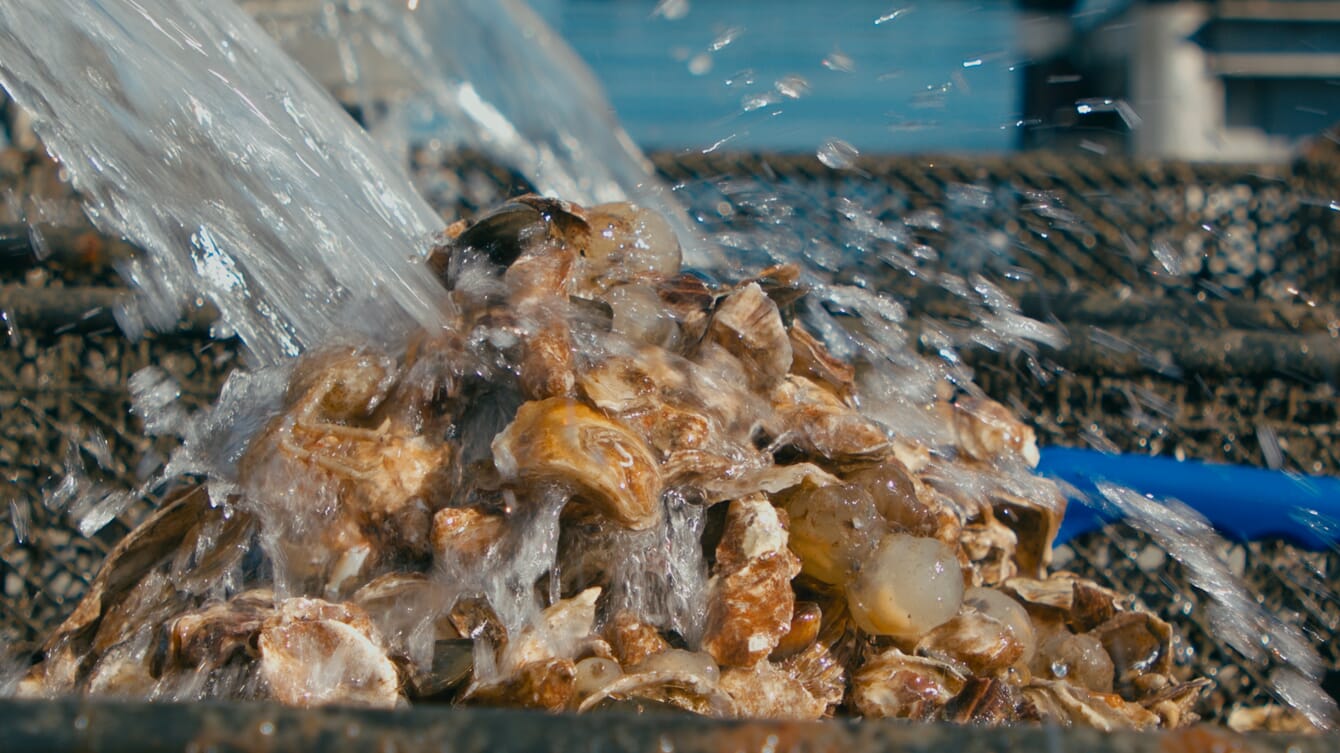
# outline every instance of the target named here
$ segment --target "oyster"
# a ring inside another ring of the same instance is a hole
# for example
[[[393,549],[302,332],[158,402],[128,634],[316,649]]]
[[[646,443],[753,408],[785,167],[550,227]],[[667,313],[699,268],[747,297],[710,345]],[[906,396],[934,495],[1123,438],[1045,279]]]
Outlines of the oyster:
[[[742,286],[722,299],[713,313],[707,329],[707,338],[724,348],[743,363],[750,387],[757,391],[766,392],[776,386],[791,369],[793,357],[791,342],[776,305],[762,290],[756,282]]]
[[[274,699],[288,705],[310,706],[334,703],[389,708],[396,706],[401,700],[399,676],[370,618],[363,610],[348,604],[334,604],[315,599],[294,598],[284,600],[260,628],[257,643],[261,676]]]
[[[505,479],[524,484],[556,483],[572,489],[579,499],[610,519],[631,529],[640,530],[653,526],[660,517],[660,496],[663,486],[659,465],[646,444],[626,427],[603,416],[585,404],[568,399],[555,398],[522,405],[513,421],[493,442],[495,462]]]
[[[280,411],[252,439],[239,464],[237,495],[216,508],[201,489],[173,500],[114,550],[86,598],[51,640],[20,688],[27,695],[79,692],[186,697],[269,697],[293,706],[336,703],[391,707],[410,699],[586,712],[605,708],[682,710],[705,715],[816,719],[839,713],[985,724],[1036,721],[1114,729],[1188,725],[1208,682],[1175,672],[1169,626],[1125,596],[1051,567],[1051,550],[1066,504],[1055,484],[1030,475],[1038,455],[1034,433],[1000,404],[944,385],[926,391],[914,426],[886,426],[863,412],[856,367],[836,359],[819,336],[827,314],[808,307],[799,269],[785,264],[726,286],[681,270],[681,250],[663,219],[629,203],[584,207],[525,195],[474,222],[453,224],[428,262],[450,292],[449,328],[415,334],[402,356],[370,348],[336,347],[307,355],[295,366]]]
[[[752,718],[811,720],[821,718],[827,711],[829,704],[826,700],[815,697],[803,683],[790,673],[765,660],[748,668],[734,667],[723,670],[719,687],[734,700],[737,715]]]
[[[615,701],[631,702],[639,710],[645,703],[657,708],[684,710],[707,716],[728,717],[738,715],[735,699],[718,686],[722,673],[712,657],[706,654],[677,649],[667,649],[629,666],[627,673],[617,677],[584,699],[578,706],[578,711],[587,711]]]
[[[769,428],[772,435],[810,455],[840,462],[877,457],[889,449],[888,435],[883,428],[843,402],[839,397],[805,377],[788,374],[770,395],[775,417]]]
[[[862,715],[872,717],[889,717],[913,719],[931,719],[938,715],[941,709],[962,690],[968,678],[952,665],[933,659],[908,655],[896,649],[889,649],[866,662],[853,677],[852,701]]]
[[[796,597],[789,583],[800,571],[799,559],[787,548],[787,533],[781,513],[769,503],[763,494],[729,503],[725,533],[717,549],[716,572],[710,591],[703,647],[723,666],[753,667],[774,651],[791,626]]]
[[[432,511],[443,503],[446,491],[440,483],[454,456],[451,443],[435,443],[416,433],[414,427],[398,425],[377,415],[396,383],[395,365],[383,356],[348,348],[316,353],[300,361],[291,380],[285,412],[274,419],[252,443],[238,465],[242,487],[261,500],[266,489],[288,486],[288,496],[273,503],[276,510],[265,510],[271,525],[284,533],[275,538],[295,580],[321,582],[324,596],[334,597],[359,586],[376,571],[403,559],[425,559],[430,555],[429,532]],[[294,489],[294,479],[302,479],[300,489]]]

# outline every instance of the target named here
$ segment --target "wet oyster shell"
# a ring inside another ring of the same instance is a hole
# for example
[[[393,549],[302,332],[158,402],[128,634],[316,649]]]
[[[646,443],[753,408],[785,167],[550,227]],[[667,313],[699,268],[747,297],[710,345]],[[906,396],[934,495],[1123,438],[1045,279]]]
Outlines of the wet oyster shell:
[[[719,302],[708,325],[707,336],[741,361],[751,389],[765,393],[775,387],[791,368],[793,357],[791,342],[776,305],[762,290],[757,283],[749,283],[735,290]]]
[[[945,705],[962,690],[968,679],[961,671],[950,664],[930,658],[908,655],[897,649],[888,649],[864,663],[852,678],[852,703],[863,716],[875,718],[884,717],[915,719],[929,719],[935,717]]]
[[[770,398],[775,415],[768,425],[769,433],[806,453],[837,462],[858,460],[882,456],[889,448],[888,436],[883,428],[841,401],[837,396],[805,377],[788,374],[772,392]]]
[[[828,708],[828,703],[812,695],[803,683],[784,670],[765,660],[749,668],[733,667],[723,670],[719,687],[735,701],[735,713],[741,717],[763,719],[814,720],[823,717]]]
[[[349,604],[335,604],[317,599],[291,598],[280,603],[275,613],[262,625],[257,642],[261,676],[273,698],[288,705],[304,707],[332,704],[393,708],[401,701],[398,673],[368,615],[362,609]]]
[[[657,523],[661,513],[660,497],[663,484],[658,464],[647,445],[624,425],[609,419],[581,402],[559,398],[522,404],[512,423],[492,442],[495,463],[504,478],[526,485],[557,483],[574,490],[580,499],[610,519],[630,529],[643,530]]]
[[[723,666],[753,666],[770,654],[790,628],[795,600],[790,582],[800,571],[800,560],[787,548],[787,530],[779,513],[762,494],[733,502],[728,509],[726,527],[717,549],[716,572],[710,590],[703,647]]]

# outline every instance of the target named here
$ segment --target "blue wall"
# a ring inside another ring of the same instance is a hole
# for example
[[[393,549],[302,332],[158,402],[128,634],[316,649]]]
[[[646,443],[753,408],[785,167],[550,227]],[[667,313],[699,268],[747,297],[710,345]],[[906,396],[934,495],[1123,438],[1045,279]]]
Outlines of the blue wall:
[[[1014,147],[1019,87],[1011,68],[1019,62],[1017,16],[1010,2],[878,0],[690,0],[688,14],[674,21],[655,15],[653,0],[532,0],[533,7],[573,45],[603,81],[614,107],[634,139],[647,148],[706,148],[726,138],[723,147],[811,152],[830,139],[842,139],[864,152],[937,151],[1001,151]],[[775,81],[797,75],[809,85],[799,100],[778,94]],[[852,61],[850,73],[825,67],[823,62],[838,51]],[[778,101],[745,112],[745,99],[769,95]],[[881,24],[875,20],[900,8],[909,10]],[[713,43],[731,38],[731,42],[712,52]]]

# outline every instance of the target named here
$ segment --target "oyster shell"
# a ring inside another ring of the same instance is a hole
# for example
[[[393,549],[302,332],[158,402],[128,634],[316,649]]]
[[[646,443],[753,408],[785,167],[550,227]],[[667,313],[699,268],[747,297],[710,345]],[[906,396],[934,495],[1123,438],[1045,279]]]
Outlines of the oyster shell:
[[[610,519],[630,529],[643,530],[657,523],[661,513],[660,496],[663,486],[659,466],[647,445],[624,425],[607,418],[583,403],[562,397],[522,404],[513,421],[493,442],[495,463],[504,478],[524,485],[556,483],[572,489],[579,499]]]
[[[605,627],[603,634],[621,665],[629,667],[639,664],[650,656],[660,654],[670,649],[670,645],[654,627],[641,621],[633,612],[623,611],[616,614]]]
[[[790,673],[765,660],[749,668],[733,667],[724,669],[718,686],[735,701],[735,714],[749,718],[803,720],[820,719],[826,713],[829,704],[811,694],[804,684]]]
[[[963,666],[973,675],[992,676],[1015,664],[1023,657],[1024,647],[1011,628],[1004,622],[981,612],[966,611],[933,629],[918,641],[916,651],[920,654]]]
[[[854,368],[834,357],[823,344],[798,323],[794,323],[787,331],[792,357],[790,373],[806,378],[827,388],[845,403],[850,404],[856,393]]]
[[[780,513],[761,494],[729,503],[725,532],[717,548],[716,572],[711,584],[703,646],[722,666],[754,666],[770,654],[790,629],[795,601],[790,582],[800,571],[799,559],[787,548],[787,531]]]
[[[1007,457],[1020,459],[1030,467],[1036,467],[1040,457],[1033,428],[1018,420],[1004,405],[986,398],[963,397],[954,404],[953,423],[957,440],[957,446],[970,457],[983,462],[990,462]]]
[[[347,604],[335,604],[317,599],[291,598],[283,601],[261,627],[257,641],[261,676],[273,698],[288,705],[304,707],[328,704],[341,704],[391,708],[401,701],[399,676],[369,616],[360,608]]]
[[[793,357],[791,342],[776,305],[762,290],[757,283],[749,283],[732,292],[719,302],[708,323],[707,336],[741,361],[751,389],[765,393],[774,388],[791,368]]]
[[[768,427],[772,435],[806,453],[837,462],[858,460],[882,456],[890,448],[887,434],[879,424],[863,416],[831,392],[803,376],[787,375],[772,392],[770,398],[775,415]]]
[[[945,705],[961,691],[967,682],[967,677],[958,669],[947,663],[929,658],[908,655],[897,649],[888,649],[863,664],[853,677],[852,690],[852,702],[863,716],[915,719],[929,719],[935,717]]]
[[[255,642],[264,624],[275,613],[275,595],[270,589],[259,589],[244,592],[225,602],[215,602],[183,614],[174,620],[168,630],[168,660],[185,667],[200,667],[213,668],[221,666],[237,656],[253,656],[257,650]]]
[[[1138,704],[1129,702],[1115,694],[1095,692],[1060,681],[1036,681],[1022,689],[1023,696],[1034,705],[1043,720],[1067,726],[1074,725],[1091,727],[1106,732],[1124,729],[1146,730],[1158,725],[1159,717]]]

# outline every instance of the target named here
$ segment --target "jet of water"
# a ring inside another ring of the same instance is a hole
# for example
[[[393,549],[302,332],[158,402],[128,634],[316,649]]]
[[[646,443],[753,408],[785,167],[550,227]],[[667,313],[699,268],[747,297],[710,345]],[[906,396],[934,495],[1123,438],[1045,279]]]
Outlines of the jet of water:
[[[366,134],[235,4],[218,0],[15,0],[0,4],[0,86],[35,116],[35,127],[48,149],[63,163],[95,223],[106,232],[135,239],[147,252],[121,271],[145,294],[137,311],[122,312],[161,329],[175,325],[184,306],[206,299],[219,309],[224,330],[236,331],[258,363],[274,363],[335,335],[385,337],[414,325],[441,327],[446,295],[421,267],[426,240],[444,224]]]
[[[591,69],[521,0],[325,0],[292,8],[263,0],[245,3],[296,59],[316,67],[309,69],[329,87],[346,93],[391,154],[407,154],[410,143],[435,141],[450,149],[470,149],[519,172],[541,193],[588,205],[627,200],[657,211],[671,222],[691,265],[703,267],[719,262],[695,225],[614,116],[614,111]]]

